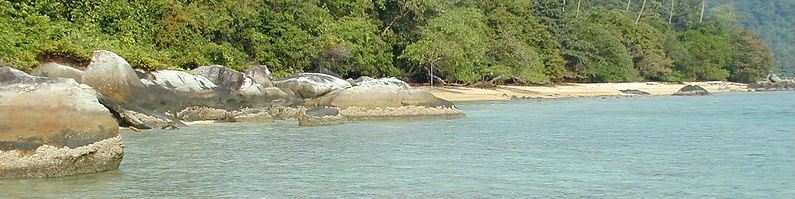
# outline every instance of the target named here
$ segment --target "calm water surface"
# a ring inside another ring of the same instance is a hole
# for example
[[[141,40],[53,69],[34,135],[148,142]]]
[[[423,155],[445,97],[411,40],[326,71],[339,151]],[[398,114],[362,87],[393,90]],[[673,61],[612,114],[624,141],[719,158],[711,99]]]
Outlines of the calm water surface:
[[[588,99],[534,100],[502,102],[460,103],[459,107],[470,116],[466,119],[404,122],[366,122],[324,127],[297,127],[297,122],[278,122],[272,125],[219,124],[189,127],[178,131],[148,131],[140,133],[122,132],[126,155],[119,170],[95,174],[49,179],[22,179],[0,180],[0,198],[33,197],[71,198],[210,197],[256,197],[260,198],[311,197],[424,197],[499,198],[531,197],[666,198],[794,198],[795,192],[795,92],[771,92],[767,93],[741,93],[694,97],[660,97]]]

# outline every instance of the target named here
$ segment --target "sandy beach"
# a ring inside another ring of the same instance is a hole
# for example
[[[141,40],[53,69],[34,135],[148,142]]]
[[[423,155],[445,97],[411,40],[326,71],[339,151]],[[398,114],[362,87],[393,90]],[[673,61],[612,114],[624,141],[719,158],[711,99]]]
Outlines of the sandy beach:
[[[421,86],[421,88],[429,91],[438,97],[450,101],[483,101],[500,100],[523,99],[545,99],[568,98],[593,97],[615,97],[644,96],[624,93],[622,90],[637,90],[646,92],[653,96],[666,95],[672,95],[686,85],[698,85],[713,93],[730,92],[748,92],[747,84],[731,82],[715,81],[709,82],[686,82],[682,83],[660,82],[611,83],[575,83],[548,85],[532,86],[516,86],[502,85],[492,88],[452,87],[437,87]]]

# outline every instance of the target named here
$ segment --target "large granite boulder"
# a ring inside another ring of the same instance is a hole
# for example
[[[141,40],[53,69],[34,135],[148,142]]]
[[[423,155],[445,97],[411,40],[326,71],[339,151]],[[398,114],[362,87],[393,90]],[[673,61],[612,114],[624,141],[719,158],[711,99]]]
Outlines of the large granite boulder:
[[[90,86],[111,100],[123,104],[130,102],[132,98],[137,97],[137,93],[143,92],[145,88],[144,84],[140,81],[136,73],[125,59],[110,51],[99,50],[94,52],[91,61],[82,77],[82,83]]]
[[[707,90],[700,86],[696,85],[687,85],[685,86],[675,93],[673,95],[681,96],[694,95],[710,95],[711,93]]]
[[[34,69],[31,73],[31,75],[47,77],[60,78],[70,78],[75,80],[79,83],[81,83],[84,72],[78,69],[69,66],[63,65],[53,62],[48,62]]]
[[[338,107],[342,115],[355,119],[384,119],[407,118],[426,118],[430,119],[437,118],[458,118],[466,116],[450,102],[439,98],[424,90],[411,87],[406,83],[395,78],[383,78],[381,79],[367,79],[357,82],[355,86],[346,89],[335,91],[314,99],[309,99],[305,101],[305,105],[310,106],[321,106]]]
[[[214,65],[210,66],[201,66],[191,71],[198,75],[206,77],[209,80],[220,87],[228,89],[232,91],[236,91],[244,96],[251,97],[259,97],[266,96],[267,92],[263,89],[266,87],[257,82],[249,76],[237,71],[233,70],[220,65]]]
[[[162,70],[158,71],[153,71],[149,73],[149,79],[140,79],[145,84],[157,84],[169,89],[172,89],[178,92],[192,92],[196,93],[211,92],[217,88],[216,84],[211,81],[204,76],[194,75],[182,71],[168,70]]]
[[[317,73],[301,73],[285,78],[277,79],[273,81],[275,85],[283,90],[291,92],[303,98],[311,98],[323,95],[333,91],[345,89],[351,87],[350,83],[342,79],[329,75]]]
[[[192,70],[192,72],[198,75],[205,77],[215,84],[222,87],[232,90],[239,90],[246,80],[245,74],[239,72],[225,67],[220,65],[212,65],[210,66],[202,66]]]
[[[272,76],[270,70],[264,65],[256,65],[258,66],[253,66],[247,69],[246,74],[247,75],[252,79],[253,79],[255,83],[262,85],[264,87],[273,87],[272,80]]]
[[[0,178],[31,177],[52,177],[96,172],[117,169],[123,157],[122,144],[119,137],[118,125],[109,111],[97,101],[96,92],[90,87],[79,84],[74,79],[36,77],[4,66],[0,71]]]
[[[769,74],[767,78],[765,79],[773,83],[778,83],[787,81],[788,80],[784,80],[779,77],[775,74]]]
[[[450,107],[454,106],[451,102],[441,99],[422,89],[413,88],[406,83],[395,78],[383,78],[358,82],[355,86],[329,94],[328,97],[323,96],[328,99],[327,105],[343,108],[353,107],[376,108],[391,107],[414,106],[439,107]]]

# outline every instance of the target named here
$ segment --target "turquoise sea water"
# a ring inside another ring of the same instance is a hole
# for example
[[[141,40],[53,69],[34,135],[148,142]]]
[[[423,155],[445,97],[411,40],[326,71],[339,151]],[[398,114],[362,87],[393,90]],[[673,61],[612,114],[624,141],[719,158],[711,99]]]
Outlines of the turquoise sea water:
[[[692,97],[600,98],[463,103],[457,106],[469,115],[467,119],[401,122],[364,122],[322,127],[297,127],[296,122],[278,122],[272,125],[218,124],[189,127],[178,131],[148,131],[140,133],[122,132],[126,155],[119,170],[94,174],[48,179],[0,179],[0,198],[33,197],[71,198],[116,197],[130,198],[151,197],[254,197],[261,198],[310,197],[333,198],[367,197],[412,198],[420,197],[491,198],[543,197],[548,198],[794,198],[795,192],[795,92],[770,92],[766,93],[739,93]]]

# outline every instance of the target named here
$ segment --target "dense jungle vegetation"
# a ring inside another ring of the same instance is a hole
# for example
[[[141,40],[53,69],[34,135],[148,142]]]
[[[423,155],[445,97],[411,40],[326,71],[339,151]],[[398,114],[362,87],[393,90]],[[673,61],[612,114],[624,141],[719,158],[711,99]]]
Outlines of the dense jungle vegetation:
[[[253,65],[267,65],[277,77],[303,71],[334,73],[342,77],[375,76],[402,76],[417,82],[428,82],[432,69],[434,81],[468,84],[476,82],[538,84],[564,81],[595,82],[724,80],[743,82],[759,81],[771,71],[792,77],[794,56],[793,13],[795,2],[784,0],[769,1],[745,0],[709,0],[702,19],[702,0],[354,0],[154,0],[146,1],[124,0],[1,0],[0,9],[0,64],[28,71],[45,61],[67,62],[77,66],[88,64],[92,51],[100,49],[116,52],[138,69],[188,69],[203,65],[218,64],[240,70]]]

